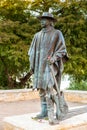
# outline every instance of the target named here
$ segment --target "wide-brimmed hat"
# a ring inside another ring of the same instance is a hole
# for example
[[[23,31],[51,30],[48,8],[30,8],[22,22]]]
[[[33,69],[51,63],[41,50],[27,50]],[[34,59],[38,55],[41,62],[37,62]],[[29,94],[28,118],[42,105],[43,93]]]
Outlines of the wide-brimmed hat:
[[[41,14],[43,15],[36,17],[40,20],[44,18],[50,19],[54,21],[54,22],[58,21],[54,18],[53,14],[52,14],[48,12],[43,12],[43,14]]]

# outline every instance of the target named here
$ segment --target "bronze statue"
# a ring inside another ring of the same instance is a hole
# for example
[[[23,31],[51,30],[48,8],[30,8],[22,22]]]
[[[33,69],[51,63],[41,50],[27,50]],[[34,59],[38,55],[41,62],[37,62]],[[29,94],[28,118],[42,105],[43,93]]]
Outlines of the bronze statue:
[[[40,114],[36,116],[37,119],[41,119],[47,117],[48,117],[50,125],[51,124],[57,124],[59,119],[60,119],[67,113],[68,109],[68,107],[64,99],[64,97],[63,92],[60,92],[61,75],[62,75],[63,68],[63,64],[67,59],[67,53],[64,38],[61,31],[60,30],[56,30],[53,25],[56,20],[53,16],[53,15],[47,12],[44,12],[41,17],[40,15],[38,18],[41,22],[42,30],[34,35],[34,37],[32,41],[31,46],[28,53],[30,60],[30,69],[33,71],[34,75],[34,81],[33,86],[35,90],[36,87],[39,91],[40,98],[41,102],[41,109],[42,109]],[[54,117],[54,102],[56,105],[56,120]]]

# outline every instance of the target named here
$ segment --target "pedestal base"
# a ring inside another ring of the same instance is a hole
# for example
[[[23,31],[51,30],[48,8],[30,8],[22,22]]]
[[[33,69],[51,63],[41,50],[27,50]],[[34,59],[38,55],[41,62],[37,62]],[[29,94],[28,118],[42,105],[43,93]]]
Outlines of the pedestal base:
[[[4,130],[87,130],[87,106],[83,106],[85,107],[80,107],[74,108],[68,111],[70,112],[66,115],[66,118],[61,121],[60,120],[58,125],[52,125],[54,126],[49,125],[48,120],[39,120],[37,121],[32,119],[32,117],[34,117],[37,113],[28,114],[16,116],[8,117],[7,116],[4,120]]]

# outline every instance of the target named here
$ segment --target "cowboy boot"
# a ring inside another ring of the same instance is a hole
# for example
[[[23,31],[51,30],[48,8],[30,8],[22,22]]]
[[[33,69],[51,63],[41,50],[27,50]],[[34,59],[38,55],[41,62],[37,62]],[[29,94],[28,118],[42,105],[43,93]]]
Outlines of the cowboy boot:
[[[55,125],[59,123],[57,119],[54,119],[54,103],[51,97],[51,96],[46,95],[48,96],[46,96],[47,102],[47,106],[48,114],[49,124],[51,125]]]
[[[41,113],[37,115],[36,116],[37,119],[42,119],[46,117],[47,117],[47,105],[46,98],[44,97],[40,97],[41,101]]]

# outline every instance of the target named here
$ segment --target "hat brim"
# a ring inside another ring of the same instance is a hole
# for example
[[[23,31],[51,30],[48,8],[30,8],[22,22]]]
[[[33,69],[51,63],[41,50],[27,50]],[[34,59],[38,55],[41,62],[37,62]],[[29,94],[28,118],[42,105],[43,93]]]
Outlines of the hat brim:
[[[54,22],[58,21],[54,18],[46,16],[38,16],[37,18],[40,20],[44,18],[49,19],[50,19]]]

